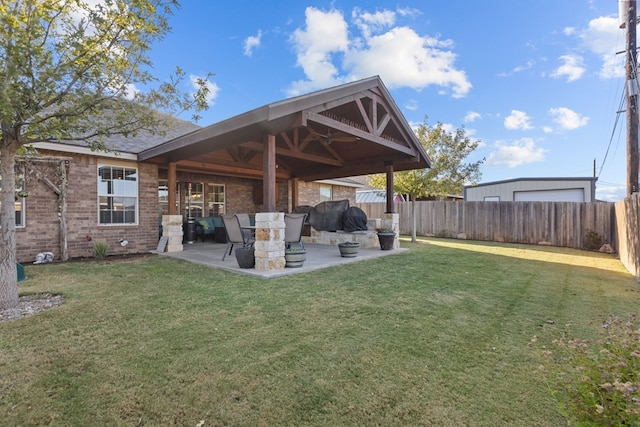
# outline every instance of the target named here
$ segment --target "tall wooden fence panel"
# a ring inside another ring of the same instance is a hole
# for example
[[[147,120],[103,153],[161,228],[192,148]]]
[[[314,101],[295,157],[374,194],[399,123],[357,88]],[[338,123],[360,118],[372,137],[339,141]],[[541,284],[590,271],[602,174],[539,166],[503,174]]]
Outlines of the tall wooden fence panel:
[[[426,201],[415,202],[416,218],[416,234],[422,236],[433,236],[516,243],[545,244],[556,246],[580,248],[584,247],[585,237],[589,229],[616,249],[617,239],[614,205],[610,203],[540,202],[472,202]],[[400,202],[395,204],[395,209],[400,215],[400,233],[411,234],[411,218],[412,202]],[[380,217],[386,206],[382,203],[364,203],[357,205],[371,218]]]
[[[618,246],[618,252],[622,263],[637,279],[640,278],[640,235],[639,231],[640,223],[640,195],[636,193],[633,195],[615,203],[615,212]]]

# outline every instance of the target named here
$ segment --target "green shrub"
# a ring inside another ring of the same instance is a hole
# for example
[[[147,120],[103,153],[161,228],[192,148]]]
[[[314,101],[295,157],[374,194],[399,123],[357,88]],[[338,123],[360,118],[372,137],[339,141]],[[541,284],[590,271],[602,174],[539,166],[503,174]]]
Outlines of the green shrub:
[[[585,249],[598,251],[603,244],[604,242],[603,236],[594,231],[586,228],[583,245]]]
[[[100,241],[98,241],[94,243],[94,256],[97,258],[105,258],[107,254],[107,251],[108,247],[107,243]]]
[[[571,325],[567,325],[569,330],[559,339],[553,341],[553,349],[546,349],[542,352],[545,357],[545,368],[550,368],[550,372],[557,375],[559,390],[553,393],[560,403],[561,408],[576,421],[578,425],[591,426],[640,426],[640,330],[636,323],[636,314],[631,314],[626,322],[613,315],[603,322],[601,330],[602,338],[593,344],[588,340],[571,337]]]
[[[436,234],[436,237],[441,238],[445,238],[449,237],[449,234],[447,230],[442,230]]]

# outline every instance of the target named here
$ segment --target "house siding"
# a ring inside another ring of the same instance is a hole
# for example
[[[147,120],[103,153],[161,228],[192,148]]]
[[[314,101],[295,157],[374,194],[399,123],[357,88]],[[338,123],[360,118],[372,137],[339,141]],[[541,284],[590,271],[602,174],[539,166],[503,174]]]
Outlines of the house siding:
[[[595,179],[589,178],[552,178],[546,179],[541,178],[537,179],[517,179],[480,184],[476,186],[466,186],[464,189],[464,201],[484,201],[486,197],[499,197],[499,201],[515,201],[515,192],[540,191],[549,191],[571,189],[582,189],[584,192],[584,202],[591,202],[595,201]]]

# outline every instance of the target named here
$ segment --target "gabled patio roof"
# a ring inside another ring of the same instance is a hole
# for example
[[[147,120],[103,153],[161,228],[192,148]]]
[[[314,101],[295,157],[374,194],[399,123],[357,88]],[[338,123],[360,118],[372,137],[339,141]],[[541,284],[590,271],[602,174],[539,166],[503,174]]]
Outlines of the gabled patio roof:
[[[246,178],[277,180],[298,179],[306,181],[336,178],[384,172],[391,165],[395,171],[430,167],[430,161],[409,125],[378,76],[358,81],[269,104],[181,136],[138,153],[138,160],[167,166],[178,171],[198,172]]]

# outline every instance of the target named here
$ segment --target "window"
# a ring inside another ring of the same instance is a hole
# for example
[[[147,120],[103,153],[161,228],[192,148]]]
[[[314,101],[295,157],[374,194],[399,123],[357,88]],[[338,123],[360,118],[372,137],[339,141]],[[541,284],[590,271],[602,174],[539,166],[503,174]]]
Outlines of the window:
[[[216,184],[208,183],[208,204],[209,216],[213,216],[222,215],[225,213],[225,186],[220,184]]]
[[[204,206],[204,196],[203,191],[204,187],[203,183],[191,183],[184,183],[184,210],[185,218],[196,218],[204,216],[203,214]]]
[[[491,201],[495,201],[499,202],[500,201],[500,197],[498,196],[484,196],[484,201],[488,202]]]
[[[328,185],[321,184],[320,187],[320,202],[331,201],[332,199],[332,186]]]
[[[16,194],[14,203],[15,217],[15,223],[16,227],[25,227],[25,197],[18,197],[17,192],[22,190],[26,190],[25,186],[24,174],[19,172],[16,176],[17,185],[16,183]],[[0,190],[2,187],[2,179],[0,176]],[[1,207],[1,201],[0,204]]]
[[[99,224],[137,224],[138,189],[138,184],[137,169],[118,166],[98,166],[98,191],[99,213]]]

